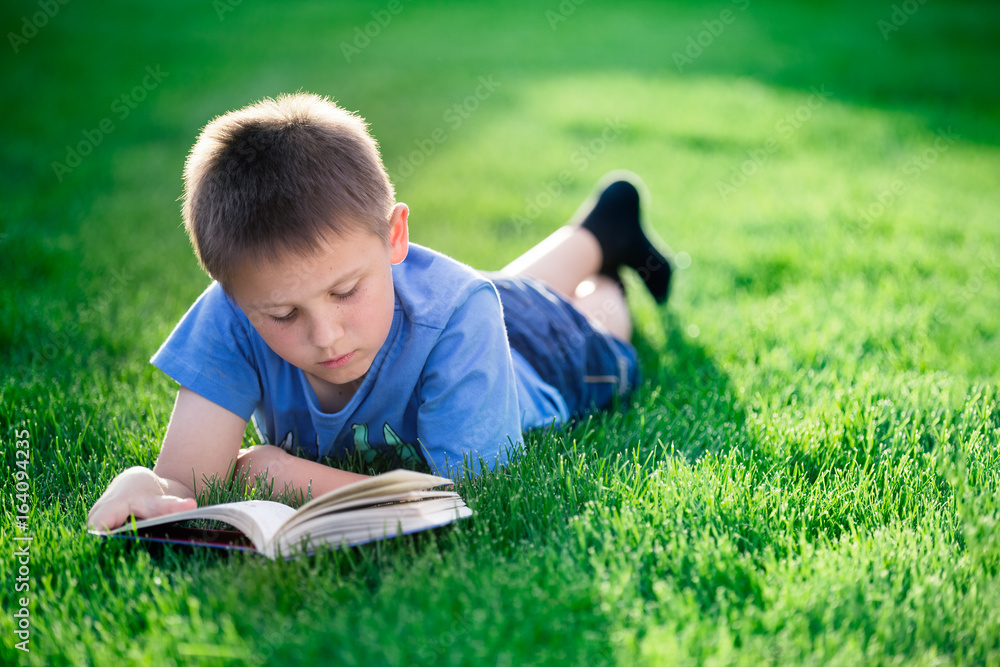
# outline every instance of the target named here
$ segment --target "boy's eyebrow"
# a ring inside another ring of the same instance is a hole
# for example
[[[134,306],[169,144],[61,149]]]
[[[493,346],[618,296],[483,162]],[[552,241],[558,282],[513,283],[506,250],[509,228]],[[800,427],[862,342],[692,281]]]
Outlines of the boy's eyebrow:
[[[363,266],[356,269],[336,278],[326,289],[327,292],[331,291],[346,282],[360,276],[364,271]],[[265,301],[261,301],[256,304],[256,308],[263,309],[285,306],[286,304],[281,302]]]

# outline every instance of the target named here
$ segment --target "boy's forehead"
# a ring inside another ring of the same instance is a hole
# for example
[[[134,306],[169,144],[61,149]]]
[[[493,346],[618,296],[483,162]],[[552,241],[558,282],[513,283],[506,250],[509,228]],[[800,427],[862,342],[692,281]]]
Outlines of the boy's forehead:
[[[291,294],[305,293],[330,289],[349,281],[361,274],[371,259],[373,247],[382,248],[381,239],[370,234],[349,234],[323,240],[313,250],[304,252],[285,251],[272,258],[245,258],[240,264],[233,281],[233,292],[257,307],[282,304]]]

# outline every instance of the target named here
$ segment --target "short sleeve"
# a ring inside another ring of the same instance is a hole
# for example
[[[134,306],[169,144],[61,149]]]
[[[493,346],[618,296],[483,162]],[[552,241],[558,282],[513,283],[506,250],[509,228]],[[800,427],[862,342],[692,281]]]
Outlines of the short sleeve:
[[[455,309],[444,330],[428,356],[419,387],[418,438],[430,463],[438,473],[457,478],[465,467],[473,474],[483,472],[480,462],[487,468],[506,462],[509,450],[521,442],[521,428],[517,389],[499,298],[493,284],[485,283],[470,293],[467,300]]]
[[[217,283],[213,283],[190,308],[161,347],[151,359],[152,363],[181,385],[248,421],[261,399],[263,391],[251,340],[251,325]]]

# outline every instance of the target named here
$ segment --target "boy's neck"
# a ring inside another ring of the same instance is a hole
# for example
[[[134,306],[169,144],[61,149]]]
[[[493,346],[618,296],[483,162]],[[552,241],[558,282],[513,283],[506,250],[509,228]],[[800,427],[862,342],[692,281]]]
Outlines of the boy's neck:
[[[306,372],[307,378],[315,394],[321,410],[326,413],[335,413],[341,411],[349,402],[363,381],[364,376],[348,383],[340,385],[331,383]]]

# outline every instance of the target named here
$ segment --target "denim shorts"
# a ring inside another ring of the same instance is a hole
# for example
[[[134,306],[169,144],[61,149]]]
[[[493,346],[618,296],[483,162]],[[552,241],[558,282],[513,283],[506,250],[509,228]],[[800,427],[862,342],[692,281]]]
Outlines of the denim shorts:
[[[524,357],[544,381],[559,391],[566,403],[571,420],[606,407],[617,397],[624,397],[639,384],[640,376],[636,351],[629,343],[620,340],[602,328],[596,327],[566,299],[539,281],[523,276],[505,276],[489,272],[486,276],[495,284],[500,297],[510,346]]]

